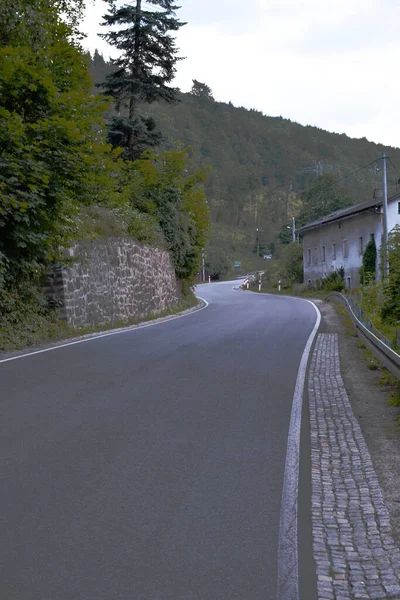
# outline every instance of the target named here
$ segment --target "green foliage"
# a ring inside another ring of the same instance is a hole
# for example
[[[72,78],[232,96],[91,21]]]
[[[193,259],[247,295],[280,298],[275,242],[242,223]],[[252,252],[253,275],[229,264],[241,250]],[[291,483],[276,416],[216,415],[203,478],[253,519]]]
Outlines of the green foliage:
[[[374,239],[371,239],[366,246],[363,254],[362,261],[362,270],[360,274],[360,280],[362,284],[368,282],[372,279],[375,279],[376,269],[376,263],[377,253],[375,241]]]
[[[298,221],[302,225],[317,220],[335,211],[351,206],[353,202],[344,189],[339,186],[336,182],[336,177],[331,174],[324,174],[316,179],[312,186],[301,193],[302,206]]]
[[[102,97],[92,98],[88,93],[91,84],[87,69],[86,59],[79,50],[64,40],[51,45],[43,54],[33,53],[29,47],[0,47],[0,149],[2,157],[2,168],[0,176],[0,251],[7,258],[7,273],[15,279],[35,272],[56,256],[56,249],[74,234],[71,218],[80,202],[91,202],[100,189],[105,194],[110,186],[104,185],[109,178],[103,171],[108,159],[109,148],[104,141],[100,126],[105,105]]]
[[[321,289],[327,292],[340,292],[345,289],[344,272],[343,267],[330,273],[329,273],[325,279],[321,281]]]
[[[283,248],[280,260],[283,268],[284,277],[290,284],[303,282],[303,249],[301,244],[293,243]]]
[[[267,253],[267,249],[265,244],[264,243],[259,241],[258,243],[256,240],[256,244],[255,242],[252,252],[257,256],[262,257]]]
[[[14,0],[10,2],[0,2],[0,46],[21,46],[30,47],[35,53],[42,50],[61,40],[66,40],[75,43],[83,37],[78,27],[84,13],[85,5],[84,0]]]
[[[400,323],[400,226],[396,226],[389,234],[388,239],[388,252],[389,274],[384,284],[384,301],[382,309],[382,319],[388,323]]]
[[[283,269],[280,260],[276,258],[266,261],[266,265],[263,265],[263,271],[262,280],[263,284],[267,287],[275,287],[278,285],[278,281],[281,280]]]
[[[361,287],[358,295],[356,295],[356,300],[363,311],[367,314],[368,318],[380,333],[393,343],[392,347],[396,347],[396,322],[391,316],[387,318],[384,310],[387,299],[386,292],[386,283],[381,281],[376,281],[374,277],[370,277],[365,279],[364,283]]]
[[[6,290],[2,288],[0,292],[0,350],[5,350],[25,347],[56,336],[61,337],[65,334],[67,328],[65,323],[61,322],[58,318],[55,311],[49,307],[38,281],[34,279],[20,281],[18,286]]]
[[[377,328],[380,329],[381,323],[380,313],[383,303],[384,296],[383,295],[383,283],[376,281],[374,278],[364,279],[364,282],[360,289],[359,298],[359,304],[362,309],[366,313]]]
[[[157,221],[163,232],[167,248],[171,251],[178,277],[184,279],[191,278],[199,269],[201,252],[207,240],[209,225],[209,216],[208,207],[202,185],[206,177],[205,171],[188,172],[189,160],[187,150],[182,151],[166,151],[158,155],[153,152],[148,152],[140,159],[132,163],[130,170],[132,175],[131,200],[132,206],[138,210],[154,217]]]
[[[144,151],[159,145],[162,140],[161,132],[157,130],[155,121],[150,117],[146,117],[138,116],[133,119],[129,119],[124,117],[118,117],[112,116],[108,123],[108,139],[114,148],[123,147],[122,159],[132,161],[138,159]]]
[[[396,406],[400,406],[400,380],[393,376],[385,367],[381,366],[381,373],[377,385],[386,389],[389,394],[388,403],[390,405]]]
[[[214,101],[212,91],[210,87],[204,83],[200,82],[195,79],[192,80],[193,84],[190,93],[190,94],[200,100],[207,100]]]
[[[280,243],[284,245],[290,244],[292,241],[292,233],[291,229],[288,225],[284,224],[282,226],[278,236],[279,240]]]
[[[231,262],[224,249],[225,248],[215,245],[213,245],[207,252],[205,263],[206,268],[211,277],[215,280],[220,280],[224,278],[228,273],[231,269]]]
[[[263,266],[263,272],[262,281],[269,287],[276,287],[280,279],[282,289],[289,289],[294,283],[303,283],[303,254],[302,245],[297,243],[292,243],[281,248],[281,251],[272,259],[266,260]]]
[[[99,88],[103,87],[101,84],[106,81],[106,78],[114,72],[114,66],[109,62],[105,61],[103,56],[96,48],[92,56],[89,51],[87,54],[87,58],[89,62],[89,71],[93,78],[92,93],[99,93]]]
[[[134,208],[129,204],[122,204],[114,207],[100,206],[81,206],[74,218],[76,226],[75,238],[78,240],[91,240],[108,237],[131,237],[142,243],[162,248],[165,246],[165,242],[162,231],[155,217],[151,215],[141,212]]]

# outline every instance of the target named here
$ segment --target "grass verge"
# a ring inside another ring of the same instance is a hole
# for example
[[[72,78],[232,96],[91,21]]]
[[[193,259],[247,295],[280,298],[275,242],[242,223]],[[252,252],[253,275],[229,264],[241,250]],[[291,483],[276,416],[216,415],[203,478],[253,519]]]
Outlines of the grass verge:
[[[388,404],[395,406],[400,406],[400,381],[390,373],[388,369],[378,360],[361,339],[359,339],[356,345],[362,354],[361,355],[364,362],[369,370],[376,371],[379,376],[376,382],[376,385],[384,389],[387,395]],[[345,326],[347,335],[354,337],[358,337],[357,333],[345,307],[342,305],[336,303],[332,305],[335,307],[337,313],[340,315]]]

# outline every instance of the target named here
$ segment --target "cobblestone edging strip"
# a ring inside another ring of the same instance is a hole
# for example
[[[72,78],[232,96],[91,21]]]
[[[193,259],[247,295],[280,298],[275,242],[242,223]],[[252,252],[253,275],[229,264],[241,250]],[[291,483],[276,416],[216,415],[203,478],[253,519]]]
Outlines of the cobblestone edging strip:
[[[311,435],[313,544],[317,570],[318,600],[400,599],[400,553],[392,537],[389,515],[364,437],[353,413],[340,373],[338,342],[337,334],[320,334],[317,339],[309,374],[309,391]]]

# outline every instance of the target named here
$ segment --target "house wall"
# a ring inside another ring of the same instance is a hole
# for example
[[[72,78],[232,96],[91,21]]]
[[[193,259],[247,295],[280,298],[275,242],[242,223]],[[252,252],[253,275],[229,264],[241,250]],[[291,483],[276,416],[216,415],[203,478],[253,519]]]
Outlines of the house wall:
[[[396,199],[391,202],[388,203],[388,231],[390,232],[395,226],[400,224],[400,199]]]
[[[359,269],[362,264],[362,254],[373,233],[378,251],[381,244],[382,232],[382,214],[371,210],[308,230],[303,232],[304,281],[314,284],[316,280],[324,278],[331,272],[344,267],[346,285],[351,288],[358,287],[360,282],[359,277]],[[333,244],[336,244],[336,259],[332,252]],[[323,260],[323,246],[325,246],[325,260]],[[345,240],[347,247],[347,256],[345,256]],[[360,243],[360,237],[363,241],[361,250]],[[308,259],[311,253],[311,263]]]
[[[381,278],[379,255],[382,241],[383,229],[383,221],[382,208],[380,205],[379,210],[371,209],[330,223],[324,224],[303,232],[304,281],[314,284],[316,280],[324,278],[331,272],[344,267],[346,285],[351,288],[358,287],[360,283],[359,276],[359,269],[362,264],[362,253],[360,249],[360,238],[363,237],[363,251],[373,233],[377,249],[377,280]],[[395,198],[388,203],[388,231],[390,232],[396,225],[400,225],[400,198]],[[332,246],[335,242],[336,246],[336,260],[332,255]],[[347,239],[347,258],[344,254],[344,243]],[[325,246],[325,262],[323,258],[323,246]],[[309,260],[309,250],[311,250],[311,264]]]

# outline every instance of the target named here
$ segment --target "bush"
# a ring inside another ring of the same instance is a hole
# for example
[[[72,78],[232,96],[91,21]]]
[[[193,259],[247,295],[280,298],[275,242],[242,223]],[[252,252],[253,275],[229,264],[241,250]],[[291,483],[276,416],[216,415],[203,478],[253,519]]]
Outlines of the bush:
[[[276,259],[267,260],[264,268],[264,272],[262,276],[262,280],[267,286],[276,287],[281,276],[281,268],[280,261]]]
[[[55,310],[50,308],[47,300],[39,285],[32,280],[6,291],[3,289],[0,294],[0,350],[20,348],[38,343],[67,331],[67,324],[58,318]]]
[[[321,289],[327,292],[340,292],[345,289],[344,272],[343,267],[338,270],[331,272],[325,279],[321,281]]]
[[[366,246],[362,259],[362,266],[360,269],[360,280],[361,284],[365,284],[368,280],[375,279],[376,273],[376,263],[377,253],[375,241],[374,239],[371,239]]]
[[[380,324],[381,319],[380,314],[384,300],[383,291],[383,284],[369,278],[360,289],[360,298],[359,302],[360,306],[368,315],[377,327]]]
[[[303,283],[303,249],[301,244],[293,243],[284,248],[282,252],[281,261],[283,269],[283,279],[291,284],[296,283]]]
[[[303,283],[303,254],[302,245],[297,243],[292,243],[283,248],[278,258],[276,258],[266,261],[264,268],[264,273],[262,277],[263,282],[272,287],[277,287],[279,279],[280,280],[282,289],[290,289],[294,283]]]
[[[388,323],[396,323],[400,322],[400,226],[396,226],[389,234],[388,247],[388,252],[389,272],[387,280],[384,283],[384,303],[382,309],[382,319]]]

